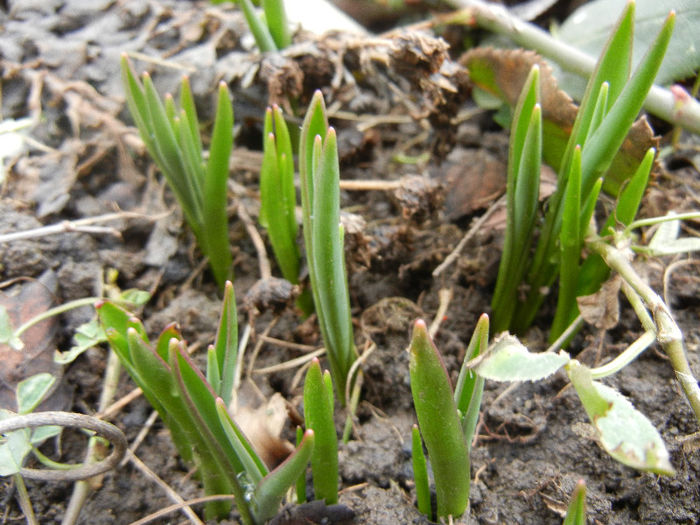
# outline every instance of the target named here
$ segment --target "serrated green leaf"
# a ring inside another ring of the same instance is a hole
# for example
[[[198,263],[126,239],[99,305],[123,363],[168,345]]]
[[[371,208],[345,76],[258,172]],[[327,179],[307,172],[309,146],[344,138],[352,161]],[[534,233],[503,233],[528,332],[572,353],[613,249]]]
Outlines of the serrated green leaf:
[[[659,474],[674,475],[675,471],[670,462],[669,454],[657,430],[643,414],[635,409],[631,402],[613,388],[592,380],[590,370],[573,360],[567,371],[598,436],[601,446],[615,459],[621,463],[639,470],[655,472]]]
[[[564,351],[557,354],[548,352],[538,353],[532,353],[514,336],[507,334],[496,339],[483,359],[476,365],[475,370],[479,375],[487,379],[502,381],[536,381],[547,377],[555,372],[570,360],[569,356]]]

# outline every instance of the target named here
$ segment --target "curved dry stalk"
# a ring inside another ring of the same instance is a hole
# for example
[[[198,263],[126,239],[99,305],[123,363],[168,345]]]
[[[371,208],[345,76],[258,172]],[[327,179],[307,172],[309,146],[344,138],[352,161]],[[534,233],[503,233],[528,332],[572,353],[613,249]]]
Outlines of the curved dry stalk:
[[[0,421],[0,434],[22,429],[34,428],[53,425],[64,427],[80,428],[94,431],[99,436],[109,441],[113,446],[113,452],[105,459],[97,463],[83,464],[67,470],[52,470],[21,468],[19,474],[25,478],[46,481],[74,481],[87,479],[104,473],[116,467],[124,455],[128,445],[126,438],[122,431],[113,425],[88,415],[56,411],[47,411],[14,416]]]

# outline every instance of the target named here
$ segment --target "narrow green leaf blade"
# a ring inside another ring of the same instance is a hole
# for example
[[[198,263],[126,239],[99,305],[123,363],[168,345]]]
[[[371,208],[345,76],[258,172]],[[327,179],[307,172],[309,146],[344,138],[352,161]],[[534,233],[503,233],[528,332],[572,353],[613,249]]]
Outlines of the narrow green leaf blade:
[[[286,493],[296,482],[306,469],[313,452],[315,439],[314,431],[309,429],[305,432],[301,443],[287,459],[261,481],[255,490],[254,498],[257,508],[256,516],[261,523],[275,516],[279,509],[279,505]]]
[[[263,0],[263,6],[268,29],[278,50],[284,49],[290,45],[292,40],[285,8],[283,0]]]
[[[254,451],[252,446],[240,428],[230,415],[222,399],[217,397],[216,402],[216,410],[221,424],[231,446],[234,450],[243,468],[242,472],[246,473],[253,484],[259,483],[268,473],[267,468]]]
[[[409,365],[412,395],[419,425],[433,470],[437,497],[438,517],[458,517],[465,511],[468,501],[470,482],[470,468],[468,447],[463,435],[460,421],[449,379],[442,360],[429,335],[424,320],[415,321],[409,352]]]
[[[617,98],[600,126],[586,143],[582,153],[582,176],[584,193],[590,191],[593,181],[605,172],[625,139],[627,133],[642,107],[644,101],[658,71],[672,34],[675,20],[675,14],[671,13],[662,27],[654,43]]]
[[[354,346],[347,276],[345,272],[343,237],[339,230],[340,220],[339,164],[335,130],[329,128],[323,147],[315,182],[312,228],[312,250],[311,255],[315,272],[312,283],[315,288],[319,302],[316,307],[319,320],[325,327],[323,335],[334,381],[336,385],[339,398],[344,399],[346,380],[349,369],[354,359]]]
[[[412,462],[417,503],[418,510],[422,513],[427,516],[429,520],[433,519],[432,513],[427,464],[418,427],[415,423],[412,428]]]
[[[563,525],[586,525],[586,509],[585,505],[586,485],[584,480],[580,480],[577,484],[575,488],[564,520]]]
[[[197,151],[201,152],[203,149],[199,129],[199,123],[194,100],[190,86],[189,77],[184,76],[181,83],[180,94],[180,106],[187,116],[187,122],[192,142],[194,143]]]
[[[325,500],[326,504],[335,504],[338,499],[338,444],[333,415],[333,406],[329,403],[330,399],[328,389],[322,373],[319,361],[315,358],[306,374],[304,385],[304,413],[306,428],[313,430],[315,437],[315,444],[311,459],[315,498]]]
[[[220,385],[211,385],[227,406],[230,404],[233,392],[238,356],[238,324],[235,291],[232,283],[227,281],[224,288],[224,294],[218,329],[215,343],[216,365],[219,371]]]
[[[258,46],[262,52],[266,52],[277,51],[277,47],[273,38],[268,29],[257,14],[251,0],[237,0],[244,14],[247,24],[253,35]]]
[[[228,235],[227,194],[227,187],[229,171],[229,159],[231,154],[233,139],[233,110],[227,85],[223,82],[219,85],[217,109],[203,191],[205,205],[203,214],[204,222],[203,233],[205,237],[206,254],[218,285],[223,290],[226,281],[233,279],[233,271],[232,258]]]

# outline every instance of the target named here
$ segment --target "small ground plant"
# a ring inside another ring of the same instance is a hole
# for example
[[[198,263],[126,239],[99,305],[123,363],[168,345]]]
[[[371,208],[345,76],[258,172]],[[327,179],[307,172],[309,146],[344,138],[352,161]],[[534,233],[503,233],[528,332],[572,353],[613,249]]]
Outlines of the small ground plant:
[[[247,525],[261,524],[275,515],[288,489],[293,487],[309,462],[314,445],[314,433],[310,430],[306,432],[295,452],[273,471],[269,471],[228,411],[236,373],[237,337],[237,321],[233,287],[230,282],[226,285],[218,333],[215,343],[209,347],[206,376],[192,363],[185,343],[174,325],[167,327],[153,344],[149,342],[142,324],[127,312],[108,301],[98,306],[98,314],[105,328],[110,344],[131,376],[168,427],[180,455],[186,460],[195,464],[207,494],[233,494],[243,523]],[[230,502],[216,501],[208,504],[207,513],[211,518],[229,515]]]
[[[230,243],[228,235],[228,218],[226,210],[229,163],[233,140],[233,110],[227,86],[223,82],[219,85],[217,110],[208,157],[206,161],[200,134],[200,126],[188,79],[184,77],[180,89],[180,107],[176,107],[173,97],[168,94],[162,102],[148,74],[144,73],[140,83],[127,58],[123,55],[121,63],[122,75],[129,109],[149,153],[159,167],[182,209],[186,220],[193,232],[202,253],[207,257],[216,281],[222,290],[226,280],[234,278]]]

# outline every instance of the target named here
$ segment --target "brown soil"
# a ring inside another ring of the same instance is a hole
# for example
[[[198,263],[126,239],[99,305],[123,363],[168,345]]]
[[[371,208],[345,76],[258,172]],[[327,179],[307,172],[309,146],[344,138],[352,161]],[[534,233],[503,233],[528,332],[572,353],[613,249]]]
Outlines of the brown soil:
[[[427,523],[414,507],[410,454],[410,430],[413,420],[406,349],[411,321],[420,316],[431,320],[438,308],[440,289],[451,289],[452,299],[436,340],[454,377],[479,314],[489,309],[502,237],[503,219],[497,212],[438,279],[431,274],[454,248],[472,223],[503,191],[507,135],[470,101],[467,73],[458,67],[435,73],[442,60],[452,60],[443,41],[419,32],[394,34],[391,45],[364,42],[338,34],[323,38],[302,35],[284,56],[260,56],[248,40],[244,23],[235,9],[197,2],[118,0],[28,0],[0,2],[0,70],[2,74],[2,119],[36,116],[26,151],[6,161],[8,171],[0,203],[0,232],[7,233],[123,210],[145,214],[106,223],[119,233],[69,231],[0,245],[0,274],[9,297],[38,278],[55,304],[99,294],[106,270],[117,269],[119,287],[149,290],[154,296],[142,313],[149,333],[155,334],[171,321],[179,322],[188,341],[205,347],[215,335],[219,304],[218,293],[172,198],[151,166],[125,108],[118,64],[120,52],[140,52],[159,61],[135,61],[136,69],[150,71],[160,92],[175,91],[183,70],[190,74],[202,121],[210,120],[217,81],[227,80],[234,95],[237,135],[232,168],[233,200],[256,218],[261,120],[265,106],[294,97],[303,109],[315,88],[323,89],[339,136],[343,179],[404,181],[397,191],[343,191],[343,208],[365,221],[359,231],[347,235],[351,293],[358,349],[373,341],[378,345],[364,365],[364,389],[352,440],[340,448],[341,502],[355,513],[354,524]],[[605,454],[590,436],[583,408],[562,374],[536,384],[525,383],[501,396],[507,385],[487,382],[480,425],[472,455],[470,523],[561,524],[562,511],[577,480],[587,481],[589,521],[608,524],[700,523],[700,452],[682,439],[699,429],[662,353],[651,350],[607,382],[628,397],[658,428],[671,453],[676,477],[660,477],[623,467]],[[11,393],[17,380],[48,369],[63,377],[47,408],[96,413],[108,349],[92,348],[64,370],[51,368],[53,349],[68,349],[74,329],[93,315],[89,307],[62,316],[56,324],[35,333],[33,356],[2,377],[0,405],[14,409]],[[92,492],[81,514],[81,523],[127,524],[171,504],[166,494],[131,461],[104,476]],[[241,326],[254,317],[254,331],[287,341],[318,346],[320,338],[313,320],[304,322],[291,308],[281,313],[244,311],[242,298],[259,278],[258,256],[238,215],[232,212],[230,225]],[[697,207],[698,173],[692,165],[693,138],[683,136],[681,151],[665,158],[642,210],[648,216]],[[177,455],[161,422],[156,420],[135,454],[186,500],[203,492]],[[684,335],[692,368],[700,374],[697,267],[690,264],[673,273],[668,296]],[[574,340],[569,350],[585,363],[608,359],[640,334],[638,321],[625,304],[619,325],[606,333],[587,327]],[[27,482],[34,510],[42,524],[60,523],[73,487],[69,483]],[[249,378],[266,398],[277,391],[300,412],[302,391],[293,371],[254,374]],[[133,441],[152,410],[138,397],[111,419]],[[254,364],[255,370],[300,356],[300,351],[265,343]],[[0,479],[3,524],[23,521],[11,481]],[[79,462],[86,442],[78,434],[68,433],[60,442],[60,460]],[[533,348],[544,348],[550,304],[524,339]],[[659,291],[668,260],[641,260],[640,268]],[[398,152],[410,155],[429,153],[427,162],[406,165],[392,159]],[[124,375],[118,395],[128,394],[134,384]],[[184,515],[171,514],[159,523],[184,523]],[[470,112],[475,115],[454,126],[449,118]],[[290,423],[283,436],[293,436]]]

